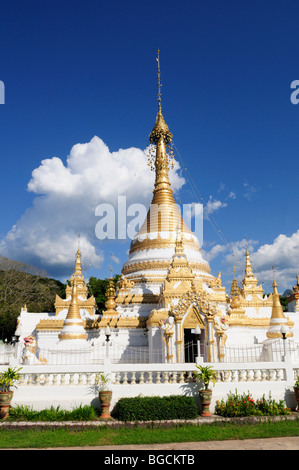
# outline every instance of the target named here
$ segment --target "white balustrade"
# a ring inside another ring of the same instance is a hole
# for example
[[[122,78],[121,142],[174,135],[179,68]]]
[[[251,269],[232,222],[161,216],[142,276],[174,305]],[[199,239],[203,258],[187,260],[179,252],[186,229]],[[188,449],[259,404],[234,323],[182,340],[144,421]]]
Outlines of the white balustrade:
[[[110,364],[110,370],[105,372],[110,372],[112,385],[144,385],[181,384],[194,382],[193,373],[196,370],[194,364],[140,364],[136,365],[132,364],[127,365],[123,364]],[[29,386],[53,386],[96,385],[98,382],[97,377],[99,373],[103,371],[95,369],[91,370],[80,370],[76,371],[76,366],[73,366],[73,371],[66,368],[55,370],[55,366],[52,366],[52,370],[47,370],[47,366],[41,366],[38,371],[34,366],[24,366],[20,372],[20,378],[17,384],[18,387]],[[217,363],[210,364],[216,372],[216,383],[227,382],[231,383],[250,382],[261,382],[270,381],[277,382],[287,380],[286,376],[290,374],[286,364],[282,363],[252,363],[239,365],[237,364]],[[299,372],[299,368],[296,363],[296,367],[291,366],[291,375],[295,382]],[[5,369],[4,367],[0,367],[0,371]]]

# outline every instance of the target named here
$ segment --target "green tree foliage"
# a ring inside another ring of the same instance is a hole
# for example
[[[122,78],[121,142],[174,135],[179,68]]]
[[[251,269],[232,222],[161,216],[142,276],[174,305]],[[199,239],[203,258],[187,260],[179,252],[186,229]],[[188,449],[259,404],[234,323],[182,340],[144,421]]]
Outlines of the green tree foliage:
[[[10,340],[16,329],[17,323],[17,319],[23,306],[26,305],[29,312],[55,312],[54,305],[56,294],[65,299],[66,289],[66,284],[70,285],[69,279],[65,284],[57,280],[49,278],[47,274],[31,266],[6,258],[0,256],[0,340]],[[109,279],[99,279],[92,276],[87,284],[89,295],[94,295],[98,308],[98,313],[105,309],[106,295]],[[113,278],[115,286],[120,276],[117,275]]]
[[[288,308],[287,297],[284,297],[280,296],[280,300],[283,310],[284,311],[288,311]]]
[[[36,312],[53,312],[56,293],[61,297],[65,297],[65,285],[59,281],[46,277],[44,273],[30,266],[6,258],[0,257],[0,338],[9,340],[14,333],[17,323],[17,318],[20,313],[21,308],[26,304],[28,311]]]

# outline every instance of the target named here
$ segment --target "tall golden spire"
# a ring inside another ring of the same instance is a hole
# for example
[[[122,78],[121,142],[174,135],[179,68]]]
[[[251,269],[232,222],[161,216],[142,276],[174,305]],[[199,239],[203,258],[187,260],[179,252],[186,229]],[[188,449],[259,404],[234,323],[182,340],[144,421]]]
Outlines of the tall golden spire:
[[[161,81],[160,62],[159,55],[160,51],[158,49],[158,56],[157,60],[158,64],[158,112],[155,124],[149,138],[151,144],[156,147],[155,164],[156,177],[154,194],[160,189],[168,190],[172,193],[170,185],[168,172],[169,170],[169,158],[167,154],[167,151],[173,155],[171,150],[172,136],[166,123],[162,113],[161,96]]]
[[[184,236],[185,245],[197,251],[200,251],[199,245],[190,229],[186,225],[183,220],[174,198],[169,178],[169,165],[172,164],[173,157],[172,148],[172,135],[162,113],[161,96],[161,77],[159,51],[158,49],[158,111],[155,124],[149,137],[151,146],[150,150],[149,163],[153,171],[155,171],[155,182],[152,202],[145,221],[131,245],[130,254],[137,250],[154,246],[170,245],[175,247],[177,235],[176,230],[177,226],[181,225],[183,234],[190,234],[187,240]],[[161,232],[170,234],[161,240]]]

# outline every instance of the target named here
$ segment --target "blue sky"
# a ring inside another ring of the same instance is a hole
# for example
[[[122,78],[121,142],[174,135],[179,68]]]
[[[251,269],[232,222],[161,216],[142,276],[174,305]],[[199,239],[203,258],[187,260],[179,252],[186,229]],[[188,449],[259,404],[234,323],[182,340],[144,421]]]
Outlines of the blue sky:
[[[160,48],[163,114],[174,137],[175,152],[181,168],[177,170],[186,183],[176,192],[176,198],[184,203],[195,202],[211,203],[210,220],[204,219],[204,250],[214,275],[221,271],[225,285],[230,286],[233,264],[237,264],[237,275],[240,280],[244,269],[245,234],[251,252],[254,269],[267,292],[271,290],[272,268],[274,264],[280,290],[293,287],[299,267],[298,194],[299,106],[291,103],[291,81],[298,79],[299,1],[193,1],[77,1],[12,1],[1,7],[0,32],[0,79],[5,83],[5,104],[0,106],[0,153],[1,159],[0,254],[43,268],[53,277],[64,279],[72,271],[77,234],[80,233],[83,255],[85,246],[86,273],[103,277],[108,276],[112,252],[115,256],[114,272],[120,272],[122,263],[126,261],[129,242],[101,243],[91,236],[97,221],[92,204],[104,202],[102,189],[106,183],[117,194],[117,167],[107,168],[103,157],[102,172],[95,172],[94,184],[99,188],[97,193],[87,177],[80,183],[79,175],[85,161],[91,174],[94,160],[93,156],[105,143],[110,153],[119,156],[120,149],[136,149],[126,153],[120,165],[128,164],[129,193],[149,203],[150,181],[146,192],[131,191],[137,183],[134,164],[142,158],[137,150],[145,150],[157,113],[156,52]]]

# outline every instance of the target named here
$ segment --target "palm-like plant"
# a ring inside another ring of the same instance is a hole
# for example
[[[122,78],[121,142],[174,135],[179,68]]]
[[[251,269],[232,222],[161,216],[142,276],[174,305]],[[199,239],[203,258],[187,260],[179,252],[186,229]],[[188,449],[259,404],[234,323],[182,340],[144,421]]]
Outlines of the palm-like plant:
[[[208,390],[210,382],[212,382],[213,386],[215,385],[216,381],[216,373],[211,366],[207,366],[195,365],[199,372],[195,372],[194,375],[198,380],[203,382],[204,386],[204,390]]]
[[[8,367],[9,368],[5,371],[0,373],[0,390],[6,392],[10,391],[10,389],[13,385],[15,381],[19,379],[20,375],[19,372],[22,368],[16,369],[18,368],[14,368]]]
[[[101,373],[96,377],[99,379],[99,384],[101,392],[102,391],[108,391],[109,389],[108,387],[110,383],[110,378],[109,374]]]

